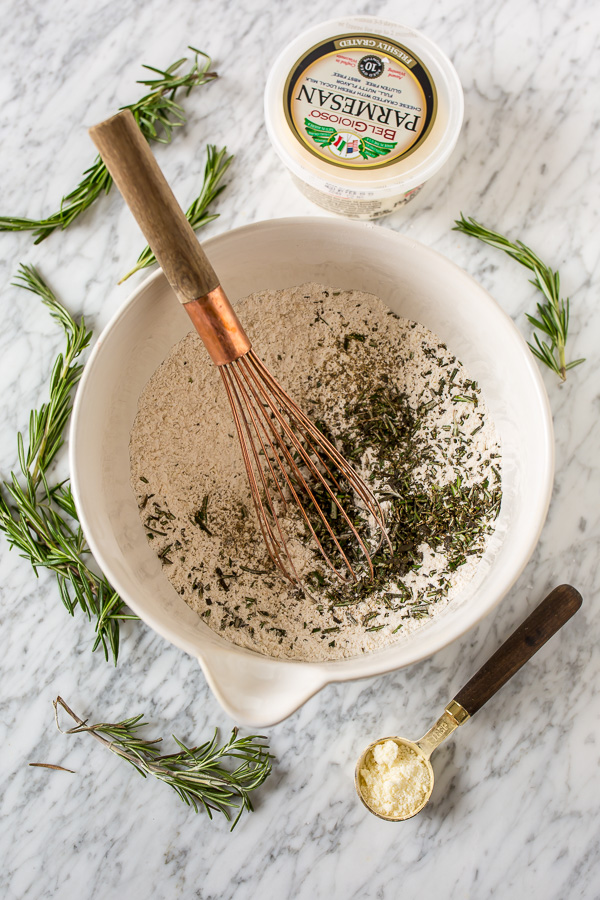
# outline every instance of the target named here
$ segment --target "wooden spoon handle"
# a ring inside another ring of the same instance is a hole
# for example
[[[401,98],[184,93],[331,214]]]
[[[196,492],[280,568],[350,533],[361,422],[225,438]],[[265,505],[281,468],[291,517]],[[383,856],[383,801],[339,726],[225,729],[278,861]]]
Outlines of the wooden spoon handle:
[[[472,716],[574,615],[581,606],[582,598],[578,591],[570,585],[564,584],[554,589],[513,633],[460,691],[454,699]]]
[[[160,169],[130,110],[125,110],[88,130],[109,172],[139,225],[174,291],[182,303],[193,301],[208,294],[219,286],[219,280],[199,243],[183,211],[177,202]]]

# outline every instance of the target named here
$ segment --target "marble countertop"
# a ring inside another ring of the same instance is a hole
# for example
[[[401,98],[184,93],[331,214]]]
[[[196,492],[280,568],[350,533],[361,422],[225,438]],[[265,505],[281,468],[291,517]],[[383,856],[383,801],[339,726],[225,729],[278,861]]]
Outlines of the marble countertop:
[[[80,714],[111,721],[143,711],[158,733],[200,743],[217,724],[226,734],[232,724],[219,707],[195,662],[137,622],[124,626],[118,667],[91,653],[93,630],[82,614],[67,616],[50,574],[36,580],[27,564],[0,538],[0,746],[2,750],[0,893],[5,898],[200,898],[206,900],[357,898],[593,898],[599,896],[600,617],[597,613],[599,416],[598,185],[597,112],[600,20],[593,0],[479,2],[426,0],[422,3],[226,0],[221,5],[180,0],[50,0],[42,5],[3,0],[2,21],[0,212],[32,216],[52,209],[94,155],[85,128],[138,97],[142,62],[164,66],[185,53],[188,42],[210,52],[221,79],[188,98],[189,125],[157,156],[182,203],[197,193],[207,139],[236,153],[228,186],[206,235],[276,215],[324,215],[297,192],[269,146],[262,118],[262,91],[273,56],[299,29],[343,12],[381,14],[423,30],[453,58],[465,89],[466,122],[452,159],[412,204],[380,223],[436,248],[480,280],[528,337],[525,311],[533,311],[536,297],[523,269],[504,256],[450,230],[460,210],[528,243],[561,272],[563,291],[571,297],[570,353],[589,358],[562,386],[544,370],[556,428],[557,476],[549,516],[536,551],[520,580],[494,614],[432,659],[381,678],[327,687],[284,723],[267,730],[276,759],[273,775],[256,797],[256,808],[231,835],[224,820],[196,816],[161,783],[145,780],[85,735],[62,737],[54,727],[51,701],[59,692]],[[114,285],[140,252],[140,234],[114,191],[69,229],[34,247],[28,234],[1,234],[0,283],[3,324],[0,334],[0,470],[5,478],[16,463],[16,431],[27,427],[28,410],[42,398],[62,338],[36,298],[10,286],[20,262],[35,263],[71,311],[85,314],[97,334],[135,285]],[[458,688],[550,589],[570,581],[584,594],[584,608],[480,714],[436,753],[433,801],[418,818],[396,827],[370,817],[354,797],[352,775],[355,757],[373,735],[423,733]],[[30,761],[54,762],[76,770],[76,775],[27,767]]]

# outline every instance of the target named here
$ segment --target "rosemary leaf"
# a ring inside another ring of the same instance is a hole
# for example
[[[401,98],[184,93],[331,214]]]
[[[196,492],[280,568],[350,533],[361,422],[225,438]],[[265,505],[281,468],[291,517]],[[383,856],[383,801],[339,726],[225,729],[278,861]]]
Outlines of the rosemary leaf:
[[[72,616],[79,607],[90,620],[95,620],[95,639],[93,650],[102,645],[106,659],[111,655],[116,664],[119,647],[119,622],[125,619],[137,618],[126,611],[123,602],[102,574],[86,565],[90,552],[81,528],[68,480],[50,485],[47,476],[52,463],[63,444],[64,432],[72,410],[72,391],[80,378],[83,367],[77,361],[93,336],[82,319],[77,323],[60,303],[34,267],[21,265],[15,284],[38,295],[65,332],[66,347],[56,360],[51,374],[48,401],[30,413],[27,444],[21,434],[17,435],[19,470],[0,486],[0,531],[5,534],[10,546],[18,549],[22,557],[28,560],[37,576],[39,568],[55,572],[61,601]]]
[[[146,140],[169,143],[172,138],[173,129],[184,125],[187,120],[184,108],[174,100],[179,91],[183,91],[187,97],[192,89],[216,78],[216,73],[209,71],[211,61],[208,55],[190,45],[194,58],[188,73],[176,74],[187,59],[183,58],[176,61],[164,70],[146,65],[142,67],[154,73],[159,77],[142,79],[138,82],[151,90],[135,103],[119,108],[131,110]],[[61,200],[60,208],[46,218],[34,219],[20,217],[0,216],[0,231],[34,231],[35,245],[46,239],[56,228],[65,229],[103,193],[107,193],[112,185],[112,180],[101,158],[97,156],[91,166],[84,171],[80,184]]]
[[[207,156],[202,187],[200,193],[192,203],[186,213],[186,217],[195,231],[217,218],[219,214],[211,214],[207,211],[209,206],[227,186],[219,183],[233,159],[233,155],[226,157],[226,146],[219,151],[214,145],[208,144],[207,149]],[[136,272],[155,263],[156,259],[149,246],[146,246],[138,258],[137,263],[118,283],[121,284]]]
[[[213,812],[220,812],[230,822],[231,816],[230,810],[238,810],[230,830],[235,827],[244,811],[253,811],[250,794],[264,782],[271,772],[271,758],[267,738],[261,735],[239,736],[235,727],[228,740],[219,747],[217,729],[211,739],[198,747],[189,747],[173,736],[180,751],[167,755],[159,755],[158,745],[163,739],[144,739],[137,731],[146,725],[141,714],[117,723],[101,723],[89,725],[70,709],[60,696],[53,702],[57,727],[64,734],[88,733],[108,749],[131,764],[143,777],[152,776],[172,787],[182,800],[197,812],[205,811],[211,820]],[[59,723],[59,706],[78,724],[64,732]],[[234,769],[229,765],[234,760]]]
[[[501,250],[534,273],[534,278],[529,281],[543,294],[545,302],[537,302],[537,317],[525,314],[532,327],[547,336],[549,341],[543,340],[534,332],[534,344],[528,343],[529,348],[536,357],[559,376],[563,383],[566,379],[566,372],[586,361],[582,358],[566,362],[566,345],[568,333],[570,306],[570,299],[560,299],[560,277],[558,271],[554,271],[541,260],[533,251],[520,241],[512,242],[500,234],[484,227],[471,217],[467,218],[461,213],[461,218],[455,221],[454,230],[464,233]]]

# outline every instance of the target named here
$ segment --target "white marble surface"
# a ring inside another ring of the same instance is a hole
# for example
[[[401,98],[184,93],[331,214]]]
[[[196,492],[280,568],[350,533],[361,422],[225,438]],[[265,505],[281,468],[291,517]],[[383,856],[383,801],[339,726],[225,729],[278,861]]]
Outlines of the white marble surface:
[[[222,79],[189,99],[190,123],[170,147],[157,153],[182,202],[196,193],[207,138],[236,152],[229,185],[207,234],[272,216],[321,213],[296,192],[268,145],[262,118],[262,90],[273,53],[304,26],[345,11],[386,15],[426,31],[454,60],[466,91],[466,121],[455,155],[412,205],[382,223],[435,247],[480,279],[527,334],[524,312],[533,309],[536,295],[516,263],[449,230],[460,210],[527,242],[561,270],[564,289],[573,299],[570,353],[589,358],[562,387],[545,371],[557,434],[557,478],[550,513],[537,550],[519,582],[494,615],[433,659],[383,678],[327,688],[284,723],[269,730],[276,761],[274,774],[256,799],[257,810],[230,835],[224,821],[195,816],[163,785],[147,781],[85,736],[63,737],[53,728],[51,700],[59,691],[79,712],[108,720],[144,711],[160,732],[197,742],[215,726],[230,727],[195,663],[138,623],[125,628],[118,668],[91,654],[92,629],[82,616],[67,617],[50,576],[35,580],[26,563],[0,541],[0,737],[1,757],[0,895],[9,898],[284,898],[533,898],[543,900],[599,897],[599,621],[597,609],[599,408],[598,195],[597,113],[600,21],[593,0],[470,2],[459,0],[327,3],[322,0],[227,0],[222,4],[176,0],[47,0],[45,4],[2,0],[0,92],[0,211],[32,215],[51,210],[93,154],[84,128],[137,97],[141,63],[168,64],[192,43],[211,52]],[[61,338],[35,298],[8,286],[20,261],[35,263],[74,313],[85,312],[97,333],[133,287],[114,284],[135,258],[142,242],[131,218],[114,192],[69,230],[34,248],[28,235],[0,234],[0,282],[3,325],[0,334],[0,469],[5,477],[15,462],[15,434],[42,393]],[[353,796],[352,773],[355,757],[370,737],[396,732],[419,736],[459,686],[553,585],[572,581],[585,595],[582,611],[482,712],[437,753],[434,800],[417,819],[395,827],[370,817]],[[27,767],[32,760],[60,763],[78,771],[76,776]]]

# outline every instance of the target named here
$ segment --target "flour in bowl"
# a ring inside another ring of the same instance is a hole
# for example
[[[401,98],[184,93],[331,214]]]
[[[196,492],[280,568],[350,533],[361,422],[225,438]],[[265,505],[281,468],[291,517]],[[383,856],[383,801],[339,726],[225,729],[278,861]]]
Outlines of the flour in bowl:
[[[382,550],[375,558],[375,579],[346,587],[330,576],[311,544],[299,542],[300,565],[310,596],[282,579],[268,557],[257,522],[238,441],[221,378],[195,331],[187,335],[156,371],[142,392],[130,442],[131,478],[145,531],[173,587],[210,628],[234,643],[270,656],[306,660],[325,660],[359,655],[389,645],[437,615],[473,576],[488,543],[501,502],[501,455],[499,441],[479,386],[440,339],[422,325],[396,316],[375,296],[311,283],[279,291],[263,291],[238,302],[236,309],[256,351],[283,386],[369,482],[382,504],[395,554]]]

